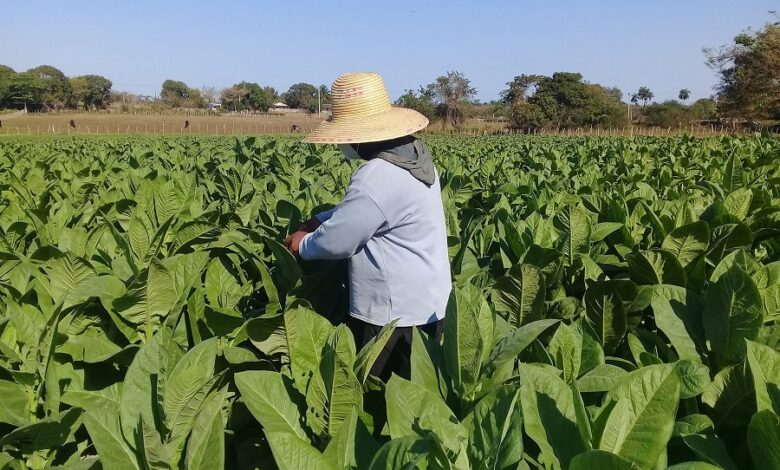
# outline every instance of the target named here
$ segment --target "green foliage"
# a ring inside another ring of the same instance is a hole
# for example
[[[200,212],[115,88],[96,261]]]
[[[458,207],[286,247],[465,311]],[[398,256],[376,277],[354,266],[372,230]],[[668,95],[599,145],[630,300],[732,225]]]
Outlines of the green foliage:
[[[284,101],[290,108],[297,109],[302,109],[311,112],[317,111],[318,103],[318,88],[313,85],[306,83],[298,83],[291,86],[282,96]]]
[[[557,72],[550,77],[537,75],[524,75],[516,77],[513,81],[508,83],[509,88],[502,93],[503,100],[511,106],[510,122],[515,128],[567,128],[593,126],[620,127],[627,123],[625,108],[621,101],[622,92],[615,88],[608,88],[584,81],[581,74],[575,73]]]
[[[439,168],[455,287],[448,309],[441,343],[414,329],[408,377],[394,376],[386,383],[370,375],[371,367],[396,326],[392,323],[360,350],[342,321],[346,280],[337,264],[296,260],[279,242],[308,214],[338,202],[353,170],[333,147],[317,147],[290,140],[187,137],[60,140],[9,139],[0,142],[0,460],[0,468],[146,468],[494,469],[525,468],[596,469],[776,468],[780,451],[780,335],[780,191],[777,184],[780,142],[757,135],[748,138],[690,139],[428,138]]]

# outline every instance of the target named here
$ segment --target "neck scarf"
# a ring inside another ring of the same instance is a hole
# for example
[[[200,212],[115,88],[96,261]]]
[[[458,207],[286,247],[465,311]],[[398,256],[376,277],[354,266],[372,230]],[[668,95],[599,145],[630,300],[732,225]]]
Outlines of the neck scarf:
[[[432,185],[435,181],[435,169],[430,151],[422,141],[411,135],[388,141],[360,144],[357,148],[358,154],[364,159],[368,160],[379,158],[408,171],[415,178],[428,186]]]

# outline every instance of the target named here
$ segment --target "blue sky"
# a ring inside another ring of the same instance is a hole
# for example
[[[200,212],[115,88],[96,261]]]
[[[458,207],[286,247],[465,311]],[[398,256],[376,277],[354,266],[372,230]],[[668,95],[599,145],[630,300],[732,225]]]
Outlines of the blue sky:
[[[329,83],[345,71],[377,71],[383,74],[394,99],[408,88],[416,88],[449,70],[461,70],[471,81],[482,101],[494,100],[515,75],[569,71],[582,73],[587,81],[621,88],[626,94],[648,85],[658,100],[676,98],[679,88],[690,88],[694,98],[708,97],[717,78],[705,64],[702,48],[724,45],[740,30],[774,20],[766,11],[780,9],[779,0],[717,0],[503,1],[330,1],[155,1],[138,0],[130,2],[71,0],[66,1],[0,0],[0,62],[20,71],[45,63],[59,68],[69,76],[92,73],[104,75],[113,81],[115,89],[153,95],[166,78],[182,80],[193,86],[225,87],[246,79],[284,91],[295,82]]]

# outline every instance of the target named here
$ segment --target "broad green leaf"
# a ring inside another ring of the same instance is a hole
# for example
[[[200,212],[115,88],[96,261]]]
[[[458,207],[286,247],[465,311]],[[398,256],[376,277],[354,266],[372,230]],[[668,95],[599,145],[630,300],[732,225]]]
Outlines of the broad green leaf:
[[[234,378],[237,387],[241,394],[242,400],[252,414],[263,427],[266,432],[284,432],[291,433],[302,439],[306,440],[306,435],[301,425],[301,417],[300,412],[290,397],[283,380],[283,376],[278,373],[270,371],[246,371],[237,373]]]
[[[548,352],[554,360],[556,367],[563,371],[563,379],[568,383],[572,383],[581,375],[599,365],[604,363],[604,354],[601,346],[589,331],[584,330],[580,321],[571,326],[564,324],[560,324],[547,347]]]
[[[773,469],[780,468],[780,419],[777,414],[769,410],[764,410],[758,412],[751,418],[747,433],[747,441],[753,461],[756,467],[762,469]]]
[[[393,375],[386,385],[385,398],[387,405],[387,423],[390,436],[394,439],[409,436],[424,437],[426,432],[431,431],[437,434],[442,440],[447,449],[453,454],[458,454],[467,441],[467,431],[458,421],[447,405],[439,395],[431,392],[422,386]]]
[[[61,305],[63,310],[80,303],[86,300],[86,298],[74,295],[84,283],[97,275],[89,262],[85,260],[66,253],[58,257],[45,269],[49,282],[49,292],[55,304]]]
[[[686,276],[682,266],[676,257],[672,253],[662,250],[648,250],[630,254],[627,258],[630,276],[631,280],[638,285],[645,285],[668,284],[682,286],[686,286]]]
[[[615,453],[633,462],[643,468],[652,467],[664,451],[673,431],[680,393],[680,381],[673,368],[666,365],[655,365],[642,368],[629,374],[608,393],[607,400],[616,402],[606,421],[599,443],[599,449]]]
[[[372,367],[395,330],[397,319],[383,326],[379,333],[365,344],[358,353],[355,362],[355,372],[359,380],[364,384],[367,379]]]
[[[123,435],[120,423],[119,410],[117,404],[113,407],[107,406],[88,410],[83,416],[84,424],[96,449],[104,468],[108,468],[120,470],[142,470],[137,454],[130,445]]]
[[[444,326],[444,339],[443,348],[446,367],[454,388],[462,397],[467,398],[471,396],[478,381],[482,364],[487,358],[493,343],[493,321],[492,314],[484,297],[479,289],[475,287],[465,287],[452,293],[447,307],[446,320]]]
[[[314,447],[294,434],[285,432],[271,432],[266,434],[267,439],[273,453],[274,459],[280,470],[299,470],[303,469],[320,470],[335,470],[335,467],[331,466],[323,455]]]
[[[288,311],[284,315],[284,328],[287,338],[287,348],[289,352],[291,368],[296,389],[305,395],[310,379],[315,371],[319,369],[322,358],[322,351],[330,335],[334,328],[327,319],[306,308],[299,307]]]
[[[395,438],[385,443],[379,450],[372,461],[369,470],[414,470],[418,468],[418,463],[425,459],[432,450],[434,444],[428,439],[415,436],[405,436],[407,437]]]
[[[556,467],[567,468],[572,458],[587,449],[581,438],[576,423],[577,418],[572,389],[559,377],[545,368],[531,365],[520,364],[520,375],[523,381],[520,390],[525,432],[539,447],[541,451],[540,460]]]
[[[692,294],[677,286],[664,286],[660,288],[653,288],[651,303],[655,321],[659,329],[667,336],[679,358],[702,362],[697,347],[697,345],[688,329],[692,327],[685,323],[686,315],[690,316],[695,306],[687,307],[688,299]]]
[[[747,218],[753,197],[752,191],[748,188],[741,188],[728,194],[723,202],[723,206],[727,213],[732,216],[741,221]]]
[[[440,345],[436,343],[434,339],[426,335],[418,328],[414,326],[412,334],[411,356],[410,361],[412,382],[423,386],[433,393],[440,394],[446,398],[447,392],[446,381],[444,377],[444,371],[445,367],[442,349]]]
[[[137,330],[143,333],[144,340],[149,342],[164,318],[168,315],[175,304],[177,299],[175,288],[171,274],[163,264],[156,260],[152,260],[149,265],[133,283],[124,295],[114,300],[113,305],[123,320],[136,326]]]
[[[33,392],[21,384],[5,380],[0,380],[0,397],[3,397],[0,401],[0,423],[6,423],[17,427],[27,425],[30,415],[29,404],[31,397],[27,394]]]
[[[372,460],[379,450],[379,447],[362,422],[359,418],[359,413],[357,409],[353,409],[349,416],[339,428],[338,432],[328,444],[323,454],[334,469],[368,468]]]
[[[710,238],[710,232],[708,224],[703,221],[699,221],[679,227],[671,231],[664,240],[662,246],[663,250],[670,253],[677,258],[680,264],[684,267],[705,253],[708,247]]]
[[[538,267],[525,264],[512,266],[506,275],[498,279],[493,287],[492,298],[497,311],[502,314],[513,327],[519,327],[530,322],[542,319],[544,315],[545,288],[544,275]]]
[[[744,358],[746,349],[745,340],[753,340],[757,337],[763,316],[763,308],[759,292],[750,277],[740,267],[732,267],[713,285],[709,288],[705,305],[703,323],[708,341],[717,361],[721,364],[733,364]]]
[[[594,282],[588,288],[583,299],[585,304],[585,318],[586,324],[596,336],[602,345],[606,354],[612,354],[625,335],[627,326],[626,313],[622,301],[615,291],[611,289],[609,284],[602,282]]]
[[[480,469],[509,468],[520,461],[523,453],[522,432],[522,410],[519,400],[519,391],[515,387],[506,385],[499,388],[479,401],[472,412],[469,428],[469,436],[467,450],[472,469]]]
[[[621,470],[637,470],[641,467],[636,466],[633,462],[613,453],[601,450],[595,449],[584,452],[576,456],[572,459],[571,464],[568,468],[571,470],[594,470],[598,469]]]
[[[72,408],[56,415],[38,420],[15,429],[0,438],[0,444],[3,448],[14,447],[24,454],[30,454],[37,451],[52,449],[56,449],[66,443],[79,426],[82,409]]]
[[[193,424],[191,432],[187,441],[186,453],[184,461],[187,470],[207,470],[223,468],[225,463],[225,428],[221,411],[226,400],[226,395],[220,391],[210,395],[203,404]]]
[[[619,367],[609,364],[603,364],[596,367],[578,379],[576,383],[581,392],[605,392],[609,390],[625,376],[627,372]]]
[[[756,397],[757,411],[769,410],[777,413],[780,408],[780,353],[771,347],[748,341],[747,344],[747,359],[753,379]]]
[[[568,206],[559,212],[553,220],[554,224],[560,235],[560,240],[562,240],[563,250],[566,261],[569,266],[573,265],[576,259],[580,254],[587,253],[590,244],[591,232],[591,221],[587,211],[578,206]]]
[[[362,384],[353,371],[356,356],[354,340],[350,331],[347,326],[342,324],[335,328],[323,349],[323,353],[319,368],[315,371],[306,394],[307,412],[307,424],[318,435],[328,434],[332,436],[336,433],[344,420],[348,418],[353,409],[362,409],[363,402]]]
[[[513,331],[508,335],[501,339],[491,351],[487,361],[484,366],[485,374],[491,374],[502,367],[508,362],[514,361],[520,353],[536,340],[539,336],[553,325],[558,324],[560,320],[549,319],[532,322]]]
[[[755,388],[748,369],[744,363],[733,366],[728,366],[717,373],[710,384],[702,393],[702,402],[711,409],[716,426],[727,425],[731,427],[746,426],[751,415],[755,412],[756,406]]]

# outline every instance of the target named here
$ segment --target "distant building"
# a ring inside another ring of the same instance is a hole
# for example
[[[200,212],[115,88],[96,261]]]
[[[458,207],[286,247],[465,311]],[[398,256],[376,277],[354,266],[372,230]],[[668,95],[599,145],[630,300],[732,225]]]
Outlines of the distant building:
[[[215,112],[221,110],[222,105],[220,104],[222,103],[208,103],[207,108],[208,111],[213,111]]]
[[[289,106],[282,102],[278,102],[273,104],[269,110],[269,111],[274,112],[286,112],[290,111],[290,110]]]

